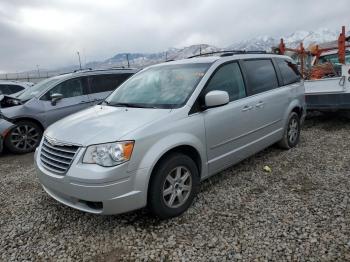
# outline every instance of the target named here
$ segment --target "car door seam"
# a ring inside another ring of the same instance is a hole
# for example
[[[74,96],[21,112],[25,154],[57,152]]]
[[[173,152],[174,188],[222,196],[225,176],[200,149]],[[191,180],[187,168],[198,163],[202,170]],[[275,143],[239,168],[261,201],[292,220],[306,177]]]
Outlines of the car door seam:
[[[260,131],[260,130],[275,124],[281,121],[283,119],[279,119],[265,125],[253,130],[241,135],[227,140],[217,144],[209,148],[211,149],[211,150],[219,147],[234,141],[242,138],[256,132]]]

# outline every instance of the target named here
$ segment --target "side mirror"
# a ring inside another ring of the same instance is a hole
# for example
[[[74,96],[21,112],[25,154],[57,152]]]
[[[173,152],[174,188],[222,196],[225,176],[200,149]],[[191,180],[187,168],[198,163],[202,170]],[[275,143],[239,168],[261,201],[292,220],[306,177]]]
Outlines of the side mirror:
[[[63,97],[63,95],[58,93],[55,93],[51,95],[51,103],[52,105],[56,105],[57,103],[57,101],[61,100]]]
[[[205,95],[205,107],[208,108],[220,106],[224,105],[229,103],[229,94],[225,91],[213,90],[215,91],[211,91]]]

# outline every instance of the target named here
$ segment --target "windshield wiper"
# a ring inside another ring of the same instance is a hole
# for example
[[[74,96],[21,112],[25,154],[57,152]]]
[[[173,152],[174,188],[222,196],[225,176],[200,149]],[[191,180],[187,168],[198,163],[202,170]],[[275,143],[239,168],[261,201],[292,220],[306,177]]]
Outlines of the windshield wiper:
[[[129,103],[114,103],[106,102],[107,105],[117,107],[123,107],[138,108],[145,108],[148,106],[139,105],[141,104]]]

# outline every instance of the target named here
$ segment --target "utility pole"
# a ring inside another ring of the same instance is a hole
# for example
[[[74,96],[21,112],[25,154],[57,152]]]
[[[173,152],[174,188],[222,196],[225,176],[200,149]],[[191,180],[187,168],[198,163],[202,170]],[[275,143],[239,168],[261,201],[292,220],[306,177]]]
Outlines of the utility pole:
[[[202,48],[200,44],[200,56],[202,53]]]
[[[126,54],[127,61],[128,69],[130,67],[129,56],[129,54]]]
[[[38,78],[40,78],[40,74],[39,65],[38,64],[36,65],[38,74]]]
[[[79,61],[80,70],[82,70],[81,61],[80,54],[78,50],[77,53]]]

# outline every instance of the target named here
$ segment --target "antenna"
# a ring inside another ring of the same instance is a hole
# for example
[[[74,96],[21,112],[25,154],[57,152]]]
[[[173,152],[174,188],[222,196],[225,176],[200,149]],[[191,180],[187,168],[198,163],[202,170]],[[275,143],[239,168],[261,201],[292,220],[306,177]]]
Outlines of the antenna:
[[[38,74],[38,78],[40,78],[40,74],[39,65],[38,64],[36,65]]]
[[[126,54],[126,56],[128,68],[130,67],[129,56],[129,54]]]
[[[80,70],[82,70],[81,60],[79,51],[77,51],[78,58],[79,62]]]

